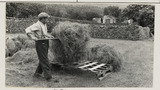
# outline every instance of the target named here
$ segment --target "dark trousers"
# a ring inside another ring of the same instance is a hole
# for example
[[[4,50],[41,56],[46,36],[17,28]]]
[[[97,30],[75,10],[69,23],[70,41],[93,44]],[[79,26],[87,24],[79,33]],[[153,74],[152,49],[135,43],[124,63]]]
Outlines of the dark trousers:
[[[46,79],[51,78],[51,70],[48,57],[48,52],[49,44],[49,40],[39,40],[41,41],[36,41],[36,49],[39,60],[39,64],[37,68],[35,73],[42,74],[43,71],[44,75],[44,76]]]

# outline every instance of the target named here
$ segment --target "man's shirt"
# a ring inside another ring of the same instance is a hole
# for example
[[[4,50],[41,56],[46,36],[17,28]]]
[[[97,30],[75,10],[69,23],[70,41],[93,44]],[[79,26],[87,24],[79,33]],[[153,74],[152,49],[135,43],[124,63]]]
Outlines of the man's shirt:
[[[43,22],[38,21],[37,22],[25,29],[25,32],[28,34],[29,33],[33,34],[32,35],[31,39],[33,37],[40,38],[45,35],[47,35],[47,28],[46,24],[41,23]]]

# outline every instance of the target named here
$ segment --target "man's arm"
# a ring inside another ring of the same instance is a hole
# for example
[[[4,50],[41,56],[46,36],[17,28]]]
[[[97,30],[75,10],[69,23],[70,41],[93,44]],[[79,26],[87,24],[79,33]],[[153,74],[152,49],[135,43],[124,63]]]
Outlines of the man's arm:
[[[34,34],[31,32],[26,34],[28,35],[27,36],[31,39],[37,41],[39,39],[37,38],[36,38]]]
[[[35,41],[39,39],[35,36],[33,29],[32,31],[33,27],[35,27],[35,25],[33,25],[25,29],[25,31],[27,35],[30,39],[35,40]]]

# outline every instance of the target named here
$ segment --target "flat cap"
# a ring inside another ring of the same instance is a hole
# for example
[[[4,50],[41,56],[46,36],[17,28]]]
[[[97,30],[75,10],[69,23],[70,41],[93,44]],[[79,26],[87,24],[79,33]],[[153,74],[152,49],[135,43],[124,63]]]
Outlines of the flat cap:
[[[45,18],[51,17],[47,14],[48,13],[42,12],[38,15],[38,18],[40,18],[47,17]]]

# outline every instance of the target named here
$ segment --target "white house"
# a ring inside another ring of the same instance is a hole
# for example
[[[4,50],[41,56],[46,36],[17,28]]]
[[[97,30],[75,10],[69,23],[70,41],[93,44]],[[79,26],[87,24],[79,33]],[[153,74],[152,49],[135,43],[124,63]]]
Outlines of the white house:
[[[106,15],[104,15],[103,18],[103,22],[104,24],[109,23],[107,24],[111,23],[109,24],[116,23],[116,18],[112,16]]]
[[[133,19],[129,19],[128,22],[128,24],[132,24],[133,23]]]
[[[93,20],[92,18],[93,22],[100,23],[102,23],[102,18],[93,18]]]

